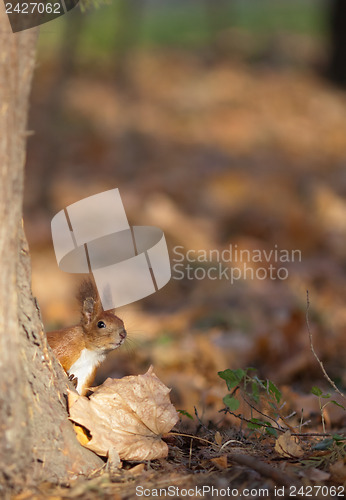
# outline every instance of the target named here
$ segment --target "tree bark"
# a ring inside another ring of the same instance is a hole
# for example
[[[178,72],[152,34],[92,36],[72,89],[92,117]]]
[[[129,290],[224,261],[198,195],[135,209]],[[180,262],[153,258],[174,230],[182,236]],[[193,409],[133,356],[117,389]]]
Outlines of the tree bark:
[[[329,72],[330,79],[336,84],[346,89],[346,4],[345,0],[332,0],[330,4],[330,39]]]
[[[38,307],[31,294],[30,257],[22,225],[22,209],[28,101],[34,65],[37,29],[12,34],[2,1],[0,7],[0,306],[0,497],[3,498],[7,488],[20,488],[33,482],[44,480],[61,482],[76,474],[89,472],[104,463],[97,456],[79,445],[68,417],[66,407],[67,379],[60,365],[52,356],[40,318]]]

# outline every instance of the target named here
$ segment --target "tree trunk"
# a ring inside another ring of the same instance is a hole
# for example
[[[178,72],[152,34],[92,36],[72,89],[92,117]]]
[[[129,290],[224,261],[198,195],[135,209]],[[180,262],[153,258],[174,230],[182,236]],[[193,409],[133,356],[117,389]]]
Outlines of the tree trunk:
[[[75,474],[88,472],[104,463],[97,456],[80,446],[75,437],[73,428],[67,417],[66,403],[67,379],[61,367],[51,354],[39,315],[39,311],[31,292],[30,257],[22,226],[22,205],[28,102],[33,70],[37,33],[36,29],[12,34],[2,1],[0,7],[0,492],[1,499],[9,487],[16,488],[42,480],[63,481]]]
[[[329,76],[334,83],[346,89],[346,4],[345,0],[332,0],[330,7],[330,45],[329,70]]]

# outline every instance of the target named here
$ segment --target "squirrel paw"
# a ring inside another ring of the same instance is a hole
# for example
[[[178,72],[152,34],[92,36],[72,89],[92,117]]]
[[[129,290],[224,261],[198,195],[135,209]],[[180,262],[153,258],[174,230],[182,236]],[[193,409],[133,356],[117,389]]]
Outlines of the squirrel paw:
[[[68,378],[71,383],[72,381],[73,386],[76,388],[77,388],[78,382],[77,376],[76,378],[74,374],[70,374]]]

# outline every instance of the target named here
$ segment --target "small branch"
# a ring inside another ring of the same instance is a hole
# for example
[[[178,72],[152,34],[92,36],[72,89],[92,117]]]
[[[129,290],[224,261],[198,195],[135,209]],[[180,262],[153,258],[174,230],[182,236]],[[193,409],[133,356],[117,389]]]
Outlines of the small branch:
[[[273,421],[276,425],[278,429],[284,432],[286,431],[275,419],[270,416],[265,414],[258,409],[253,405],[244,397],[243,396],[244,401],[253,409],[264,417]],[[276,407],[275,409],[278,415],[287,427],[291,432],[294,432],[294,428],[285,420],[296,413],[294,411],[291,416],[290,414],[288,417],[284,417],[281,412],[281,410],[286,403],[283,403],[280,408],[275,405]]]
[[[262,412],[252,404],[243,396],[244,401],[253,409],[258,413],[264,417],[268,419],[273,421],[279,430],[283,430],[283,429],[277,421],[273,418],[271,416],[267,415]],[[267,426],[270,427],[272,426]]]
[[[258,472],[262,476],[267,477],[271,479],[276,483],[284,486],[288,488],[293,485],[298,487],[301,483],[296,482],[292,477],[288,476],[287,472],[284,472],[277,468],[275,468],[268,464],[262,461],[257,457],[239,453],[228,453],[228,458],[233,461],[239,464],[250,468]]]
[[[194,412],[197,419],[199,423],[200,427],[201,427],[206,431],[209,433],[210,433],[210,429],[207,428],[201,420],[198,414],[198,412],[196,406],[194,406]]]
[[[313,344],[312,333],[310,328],[309,319],[309,309],[310,305],[309,296],[309,292],[307,289],[307,297],[306,318],[306,322],[309,335],[310,343],[310,348],[315,358],[319,364],[326,379],[329,383],[339,395],[346,399],[346,396],[339,390],[334,382],[329,376],[326,371],[323,364],[315,351]]]
[[[192,452],[193,437],[192,439],[191,437],[190,442],[189,458],[188,466],[189,470],[191,468]]]
[[[334,435],[331,433],[301,433],[291,432],[292,437],[293,436],[300,437],[326,437]],[[239,419],[248,423],[253,423],[252,421],[240,415],[238,415],[233,412],[227,408],[222,409],[218,412],[221,412],[228,413]],[[261,423],[261,426],[264,427],[276,430],[282,433],[286,433],[285,432],[290,429],[284,429],[279,427],[275,428],[273,426],[265,424],[266,423]]]
[[[279,416],[284,423],[291,432],[294,432],[294,427],[291,426],[287,421],[287,420],[289,417],[290,416],[286,417],[281,413],[281,409],[277,408],[276,410]],[[293,413],[294,415],[294,412]]]
[[[188,437],[192,439],[196,439],[202,442],[209,444],[209,445],[219,447],[219,446],[217,443],[209,441],[209,440],[202,438],[201,437],[185,433],[180,433],[173,431],[172,431],[167,434],[166,434],[162,437],[171,436],[177,436]]]

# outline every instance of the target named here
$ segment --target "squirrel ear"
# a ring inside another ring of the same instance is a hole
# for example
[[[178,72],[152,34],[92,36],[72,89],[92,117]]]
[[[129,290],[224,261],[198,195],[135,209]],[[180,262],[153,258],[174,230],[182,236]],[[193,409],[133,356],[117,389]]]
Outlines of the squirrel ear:
[[[92,321],[94,314],[94,309],[95,303],[93,297],[88,297],[90,298],[85,299],[83,303],[82,316],[82,322],[86,325],[87,325]]]

